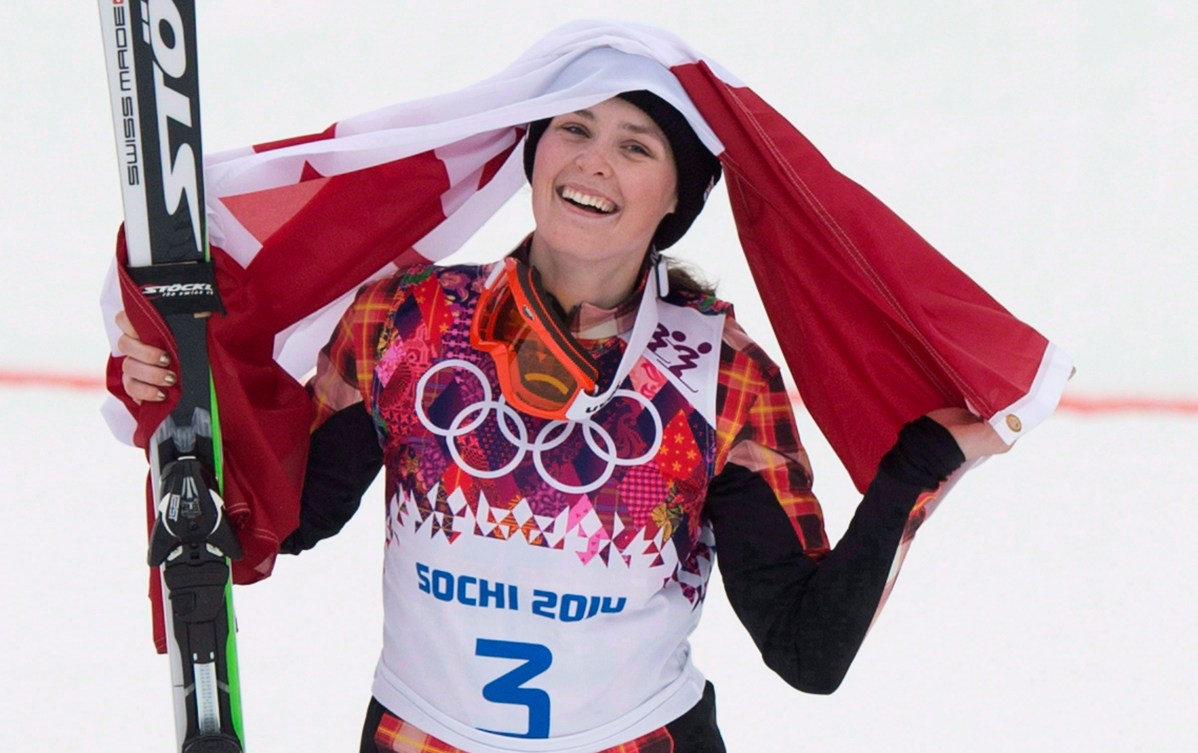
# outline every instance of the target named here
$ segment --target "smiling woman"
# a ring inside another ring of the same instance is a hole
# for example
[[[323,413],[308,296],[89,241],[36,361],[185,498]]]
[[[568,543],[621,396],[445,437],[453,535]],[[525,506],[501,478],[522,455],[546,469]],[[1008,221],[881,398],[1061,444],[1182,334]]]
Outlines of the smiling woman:
[[[387,501],[383,644],[360,750],[482,753],[576,751],[699,753],[724,750],[715,715],[715,691],[692,661],[688,638],[698,621],[718,547],[725,592],[768,665],[796,689],[823,694],[837,689],[886,596],[904,547],[949,475],[967,461],[1007,448],[990,426],[947,399],[911,416],[874,467],[853,525],[833,548],[828,540],[781,371],[739,326],[726,302],[671,285],[659,252],[683,238],[722,172],[707,125],[670,71],[647,58],[607,52],[584,63],[622,84],[524,120],[523,167],[531,186],[534,229],[503,258],[484,265],[415,264],[361,287],[321,351],[305,395],[314,409],[298,523],[280,549],[297,555],[339,531],[380,469],[384,469]],[[123,386],[129,398],[153,404],[179,389],[162,349],[141,341],[129,318],[122,318]],[[577,61],[555,72],[551,85],[569,88]],[[322,200],[351,184],[320,177]],[[406,204],[382,202],[374,211],[402,215]],[[301,247],[308,238],[280,231]]]

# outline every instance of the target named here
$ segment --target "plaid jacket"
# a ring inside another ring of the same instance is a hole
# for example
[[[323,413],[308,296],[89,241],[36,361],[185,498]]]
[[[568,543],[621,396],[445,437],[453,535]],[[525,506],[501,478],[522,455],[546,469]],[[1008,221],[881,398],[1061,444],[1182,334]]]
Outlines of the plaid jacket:
[[[634,370],[629,386],[658,405],[660,445],[647,461],[648,481],[638,480],[639,469],[623,470],[602,488],[589,489],[593,508],[614,524],[592,550],[578,556],[623,557],[633,563],[644,541],[656,542],[659,565],[667,545],[677,550],[678,568],[668,581],[695,606],[703,599],[712,559],[710,524],[704,510],[709,483],[730,467],[750,474],[765,486],[775,513],[788,521],[789,541],[809,562],[817,562],[829,551],[819,506],[812,493],[810,469],[795,426],[790,403],[778,369],[736,323],[727,303],[675,292],[666,302],[717,322],[718,360],[711,372],[713,414],[705,421],[669,394],[671,387],[647,357]],[[525,488],[512,498],[511,489],[462,471],[480,465],[491,449],[469,445],[444,453],[460,459],[453,463],[439,462],[414,419],[413,405],[425,406],[430,374],[440,363],[470,359],[444,390],[479,376],[488,365],[463,339],[472,299],[485,275],[474,267],[418,267],[364,288],[324,351],[310,389],[318,409],[317,424],[358,402],[366,403],[384,447],[391,539],[405,525],[444,534],[449,541],[471,533],[502,539],[523,538],[526,543],[561,548],[544,516],[520,518],[519,509],[498,510],[512,525],[479,528],[482,518],[496,519],[496,498],[532,499],[534,512],[543,512],[546,505]],[[573,314],[574,335],[606,367],[615,369],[624,344],[617,335],[632,328],[637,296],[609,312],[584,305]],[[458,750],[396,715],[387,716],[376,735],[381,750]],[[664,726],[611,750],[674,750]],[[630,422],[614,417],[607,421],[610,447],[632,445],[629,456],[638,456],[638,436],[616,433]],[[652,346],[688,349],[683,332],[664,327]],[[559,489],[576,491],[588,471],[566,468]],[[448,491],[474,501],[469,511],[430,493]],[[684,359],[671,370],[693,381],[690,361]],[[425,595],[430,592],[427,566],[422,575]],[[472,506],[490,503],[485,515]],[[698,699],[692,695],[679,714]],[[457,416],[471,415],[469,404]]]

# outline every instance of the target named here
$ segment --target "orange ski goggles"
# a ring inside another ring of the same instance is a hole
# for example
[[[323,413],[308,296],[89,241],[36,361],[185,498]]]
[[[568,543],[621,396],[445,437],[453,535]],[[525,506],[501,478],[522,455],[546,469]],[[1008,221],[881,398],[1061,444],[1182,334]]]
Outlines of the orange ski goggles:
[[[601,374],[597,361],[570,335],[568,327],[548,298],[530,266],[512,257],[507,257],[493,268],[481,292],[471,327],[471,344],[490,355],[495,363],[500,387],[507,402],[522,412],[543,418],[573,421],[584,420],[610,401],[645,349],[657,324],[656,303],[665,280],[665,264],[661,261],[650,273],[620,365],[608,385],[601,386]]]

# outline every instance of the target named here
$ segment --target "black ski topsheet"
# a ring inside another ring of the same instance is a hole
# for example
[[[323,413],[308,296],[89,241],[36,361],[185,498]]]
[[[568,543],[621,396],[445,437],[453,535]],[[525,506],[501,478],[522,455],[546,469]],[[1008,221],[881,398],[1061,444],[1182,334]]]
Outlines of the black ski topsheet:
[[[107,62],[123,200],[130,275],[166,321],[178,347],[179,402],[155,433],[149,448],[154,503],[158,510],[150,545],[149,564],[161,568],[168,649],[172,668],[179,749],[183,753],[240,753],[244,751],[229,563],[241,554],[219,497],[220,462],[219,431],[207,354],[207,317],[221,310],[208,253],[204,213],[202,156],[194,0],[98,0]]]

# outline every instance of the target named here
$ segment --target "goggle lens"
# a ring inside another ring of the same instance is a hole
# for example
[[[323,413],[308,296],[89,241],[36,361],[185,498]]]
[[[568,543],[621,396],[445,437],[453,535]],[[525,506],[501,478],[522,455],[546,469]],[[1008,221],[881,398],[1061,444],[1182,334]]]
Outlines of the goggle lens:
[[[562,418],[580,391],[595,390],[596,367],[585,354],[546,310],[546,304],[539,298],[526,268],[521,268],[510,258],[505,261],[505,269],[481,293],[471,332],[472,345],[492,355],[496,366],[501,388],[508,402],[521,411],[545,418]]]

